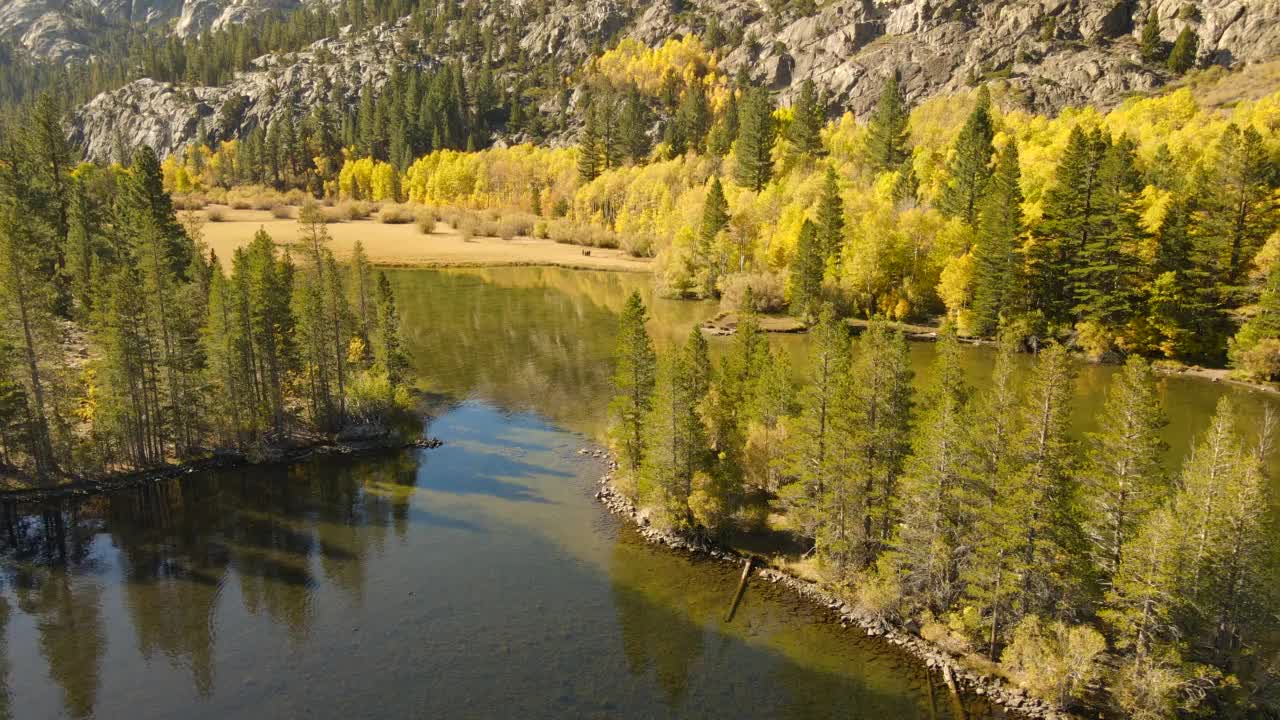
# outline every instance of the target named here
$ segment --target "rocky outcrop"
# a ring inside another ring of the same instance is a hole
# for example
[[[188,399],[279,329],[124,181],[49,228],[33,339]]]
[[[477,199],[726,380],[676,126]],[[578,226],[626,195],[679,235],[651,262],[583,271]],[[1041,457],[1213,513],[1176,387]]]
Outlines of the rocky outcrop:
[[[981,696],[1019,717],[1035,720],[1071,720],[1071,716],[996,677],[972,670],[951,653],[905,628],[860,610],[817,584],[769,567],[760,567],[756,571],[759,580],[782,586],[838,617],[843,628],[852,628],[890,644],[946,678],[946,682],[960,692]],[[679,551],[693,553],[736,566],[743,566],[747,557],[702,539],[664,531],[653,526],[640,510],[612,486],[612,474],[617,465],[604,450],[583,448],[578,451],[580,455],[609,463],[610,472],[601,478],[595,496],[609,511],[631,523],[645,540]]]
[[[723,28],[741,28],[744,41],[724,50],[720,66],[732,74],[742,69],[776,90],[782,103],[789,102],[802,81],[812,79],[827,90],[833,115],[848,111],[864,117],[874,105],[885,75],[896,69],[902,75],[905,94],[913,101],[965,89],[981,80],[1002,83],[1001,103],[1049,114],[1071,105],[1113,106],[1131,94],[1152,92],[1173,78],[1162,68],[1141,63],[1138,42],[1149,5],[1141,0],[830,0],[811,16],[773,16],[756,0],[685,0],[682,12],[673,12],[673,2],[647,3],[637,0],[586,0],[578,4],[553,4],[546,16],[526,24],[517,42],[533,63],[552,61],[565,76],[571,74],[606,40],[628,35],[650,45],[702,29],[707,18],[716,17]],[[96,98],[76,115],[74,135],[94,158],[107,157],[118,131],[126,142],[145,142],[164,155],[192,140],[201,119],[214,139],[241,134],[267,122],[285,107],[307,108],[317,102],[354,103],[355,94],[339,97],[320,89],[324,78],[342,78],[349,88],[380,84],[388,74],[387,60],[430,65],[436,61],[417,50],[403,23],[374,29],[356,38],[329,38],[301,52],[266,56],[224,88],[176,87],[141,81]],[[1185,26],[1199,33],[1201,60],[1233,67],[1280,56],[1280,0],[1154,0],[1165,40],[1170,43]],[[271,8],[288,9],[302,0],[180,0],[132,0],[134,6],[151,6],[146,17],[163,17],[179,9],[175,30],[182,33],[244,21]],[[234,96],[244,98],[244,118],[233,126],[215,126],[221,105]],[[0,9],[0,32],[19,15],[51,0],[10,0],[18,5]],[[492,17],[510,8],[501,0],[482,0],[482,13]],[[558,112],[558,99],[548,98],[543,112]],[[104,8],[127,0],[92,0]]]
[[[163,156],[173,152],[194,139],[202,127],[208,138],[215,141],[241,136],[258,127],[264,127],[287,108],[300,115],[323,102],[334,106],[354,104],[362,87],[380,87],[390,76],[393,64],[387,61],[393,54],[408,58],[413,55],[401,42],[403,25],[379,27],[361,34],[346,33],[317,42],[302,52],[257,58],[253,69],[240,73],[230,84],[220,87],[189,87],[140,78],[115,91],[99,94],[72,117],[71,141],[82,147],[90,159],[110,159],[118,147],[150,146]],[[432,66],[434,60],[419,56],[415,63],[423,68]]]

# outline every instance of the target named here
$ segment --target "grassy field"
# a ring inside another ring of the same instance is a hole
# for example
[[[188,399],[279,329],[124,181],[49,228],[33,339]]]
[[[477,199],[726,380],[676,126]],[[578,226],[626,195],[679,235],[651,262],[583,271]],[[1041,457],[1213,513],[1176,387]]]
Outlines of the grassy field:
[[[586,248],[539,239],[521,237],[508,241],[492,237],[476,237],[467,239],[446,224],[439,223],[431,234],[423,234],[414,223],[384,224],[371,219],[327,224],[332,240],[329,246],[340,259],[348,256],[357,239],[362,241],[371,262],[377,265],[400,267],[453,267],[521,265],[549,265],[575,268],[648,272],[651,266],[651,260],[631,257],[618,249]],[[240,210],[217,206],[208,206],[221,213],[223,220],[203,224],[204,241],[226,263],[235,249],[248,243],[259,228],[265,229],[277,243],[288,246],[297,243],[299,224],[295,219],[278,219],[266,210]],[[208,209],[196,214],[208,218]]]

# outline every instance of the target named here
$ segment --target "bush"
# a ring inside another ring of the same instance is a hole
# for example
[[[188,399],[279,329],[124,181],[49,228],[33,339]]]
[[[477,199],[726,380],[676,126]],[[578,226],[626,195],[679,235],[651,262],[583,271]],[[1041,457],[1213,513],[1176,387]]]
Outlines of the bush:
[[[272,216],[278,219],[289,219],[293,217],[293,213],[292,208],[286,205],[278,205],[272,205],[270,209]]]
[[[225,208],[221,207],[209,207],[206,212],[206,217],[209,222],[222,222],[226,219],[225,212]]]
[[[228,204],[232,209],[243,210],[252,209],[252,203],[249,199],[241,197],[237,197],[229,199]]]
[[[356,375],[347,387],[346,409],[350,420],[356,423],[378,424],[389,427],[398,419],[413,411],[412,399],[405,388],[392,386],[385,373],[365,371]]]
[[[551,221],[548,226],[548,237],[557,243],[572,244],[593,247],[616,248],[620,245],[617,235],[607,230],[590,225],[580,225],[568,220],[561,219]]]
[[[1237,365],[1242,372],[1252,378],[1264,380],[1273,380],[1280,379],[1280,339],[1271,338],[1259,341],[1253,347],[1238,354]]]
[[[548,221],[540,219],[534,224],[533,235],[535,238],[546,239],[549,237],[549,232]]]
[[[720,308],[726,311],[739,311],[748,289],[751,291],[753,308],[758,312],[767,313],[781,312],[786,307],[785,292],[785,283],[781,275],[777,273],[762,272],[764,273],[737,273],[729,275],[720,281],[721,295]]]
[[[477,228],[477,223],[475,219],[470,217],[465,217],[460,219],[456,227],[463,241],[471,241],[475,235]]]
[[[341,203],[335,207],[338,216],[345,220],[351,221],[364,219],[368,218],[373,210],[373,207],[367,202],[355,200],[349,200]]]
[[[1001,655],[1000,665],[1010,677],[1027,690],[1047,701],[1063,707],[1082,697],[1088,685],[1098,680],[1102,672],[1101,661],[1106,649],[1105,639],[1095,630],[1086,626],[1069,626],[1059,621],[1047,626],[1034,614],[1023,619],[1014,630],[1013,639]]]
[[[632,257],[653,257],[656,244],[655,240],[652,235],[645,233],[637,233],[633,232],[621,237],[621,246],[624,251]]]
[[[309,194],[300,189],[294,188],[286,192],[283,197],[284,201],[289,205],[300,206],[312,198]]]
[[[380,210],[377,217],[378,222],[385,224],[406,224],[414,221],[415,218],[410,209],[402,205],[387,205]]]
[[[437,213],[430,208],[420,208],[417,212],[415,218],[415,223],[419,231],[423,234],[430,234],[434,232],[438,219]]]

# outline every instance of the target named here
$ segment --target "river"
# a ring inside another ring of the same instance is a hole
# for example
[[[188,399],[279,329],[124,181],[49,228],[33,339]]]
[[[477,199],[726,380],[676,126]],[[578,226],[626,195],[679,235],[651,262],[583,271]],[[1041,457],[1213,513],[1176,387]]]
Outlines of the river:
[[[391,272],[421,387],[431,393],[429,432],[445,445],[369,458],[208,473],[48,509],[27,508],[12,538],[0,539],[0,718],[449,717],[737,718],[945,718],[951,715],[940,691],[934,709],[925,671],[883,644],[840,629],[831,617],[764,583],[753,583],[731,624],[721,621],[738,577],[733,569],[648,546],[591,499],[600,462],[577,454],[603,427],[616,313],[633,288],[646,295],[657,345],[669,347],[715,309],[711,305],[654,299],[645,275],[534,268]],[[1171,463],[1180,460],[1223,392],[1237,396],[1247,418],[1257,418],[1271,396],[1199,379],[1164,378]],[[1088,431],[1113,368],[1081,366],[1077,397],[1078,432]],[[989,371],[991,351],[975,348],[965,354],[971,378],[980,387]],[[933,346],[912,345],[918,381],[926,380]],[[772,340],[803,357],[804,337],[777,337]],[[971,698],[969,717],[993,715]]]

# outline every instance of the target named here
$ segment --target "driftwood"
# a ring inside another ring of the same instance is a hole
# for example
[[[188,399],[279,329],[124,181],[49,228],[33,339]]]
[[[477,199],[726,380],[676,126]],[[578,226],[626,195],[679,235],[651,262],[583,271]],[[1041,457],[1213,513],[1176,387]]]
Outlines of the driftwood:
[[[724,620],[726,623],[731,621],[745,591],[754,559],[753,557],[748,557],[744,565],[740,581],[735,592],[730,606]]]

